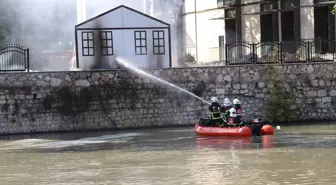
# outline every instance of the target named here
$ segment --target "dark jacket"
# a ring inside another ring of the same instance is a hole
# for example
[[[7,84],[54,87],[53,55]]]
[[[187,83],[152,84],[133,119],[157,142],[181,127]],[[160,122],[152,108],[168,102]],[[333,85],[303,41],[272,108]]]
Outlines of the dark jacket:
[[[222,106],[220,110],[221,110],[222,114],[223,113],[229,112],[227,111],[233,107],[231,106]]]
[[[209,111],[212,112],[219,112],[221,109],[221,105],[217,102],[213,102],[209,107]]]
[[[242,109],[240,104],[237,104],[232,106],[236,109],[236,113],[238,117],[239,115],[241,118],[242,114]]]
[[[209,111],[213,113],[211,115],[212,119],[221,119],[221,112],[220,114],[221,105],[217,102],[212,103],[209,107]]]

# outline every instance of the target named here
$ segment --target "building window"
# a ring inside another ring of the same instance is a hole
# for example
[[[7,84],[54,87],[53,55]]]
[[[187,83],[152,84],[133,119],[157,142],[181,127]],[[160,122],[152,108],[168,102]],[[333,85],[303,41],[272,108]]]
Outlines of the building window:
[[[82,32],[82,55],[85,56],[93,56],[95,55],[94,42],[94,32]]]
[[[225,9],[225,16],[224,14],[225,18],[230,19],[235,19],[236,17],[236,9],[235,8],[231,8],[229,9]]]
[[[135,42],[135,51],[136,55],[147,55],[147,46],[146,31],[136,31],[134,32]]]
[[[228,6],[236,4],[236,0],[217,0],[217,5],[218,9],[220,7]]]
[[[165,53],[165,41],[164,37],[165,39],[164,31],[153,31],[153,51],[154,55],[164,55]]]
[[[102,52],[101,54],[105,56],[109,55],[113,55],[113,38],[112,31],[101,31],[101,41],[102,47],[101,45]]]

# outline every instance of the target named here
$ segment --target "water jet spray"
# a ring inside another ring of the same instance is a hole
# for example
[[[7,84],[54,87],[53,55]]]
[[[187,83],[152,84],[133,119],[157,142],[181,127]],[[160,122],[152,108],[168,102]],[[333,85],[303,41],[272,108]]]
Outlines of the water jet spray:
[[[184,92],[196,98],[209,105],[211,105],[211,103],[207,101],[184,89],[166,81],[161,79],[146,72],[131,64],[124,59],[120,58],[122,57],[117,57],[116,60],[119,64],[132,71],[138,73],[138,74],[146,77],[160,82]]]

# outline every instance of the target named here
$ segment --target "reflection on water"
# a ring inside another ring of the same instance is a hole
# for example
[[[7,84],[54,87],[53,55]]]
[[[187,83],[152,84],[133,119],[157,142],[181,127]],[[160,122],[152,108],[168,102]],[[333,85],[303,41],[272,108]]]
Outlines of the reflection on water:
[[[113,132],[76,133],[20,136],[3,138],[0,142],[0,155],[2,159],[0,165],[0,180],[1,184],[19,185],[24,184],[50,184],[54,185],[77,184],[162,184],[172,185],[181,184],[281,184],[333,184],[336,179],[335,167],[336,139],[336,125],[315,126],[311,125],[291,127],[282,126],[275,136],[267,136],[247,138],[205,137],[196,137],[192,128],[183,128],[155,130],[142,130],[135,132]]]

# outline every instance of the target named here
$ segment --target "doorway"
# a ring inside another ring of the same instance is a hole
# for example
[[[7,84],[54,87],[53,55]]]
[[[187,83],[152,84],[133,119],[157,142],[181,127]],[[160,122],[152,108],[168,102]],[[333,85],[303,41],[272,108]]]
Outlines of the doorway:
[[[230,44],[236,41],[236,23],[235,19],[226,19],[225,22],[225,38],[226,44]]]
[[[315,7],[314,10],[314,22],[315,42],[315,52],[324,54],[328,52],[329,48],[328,47],[328,43],[324,41],[328,41],[330,39],[329,36],[329,15],[328,6],[324,6],[322,7]]]
[[[286,11],[281,13],[281,20],[282,30],[281,28],[282,34],[282,41],[293,41],[294,39],[294,11]]]
[[[260,20],[261,36],[261,42],[269,42],[273,41],[273,28],[272,30],[273,22],[273,18],[272,14],[265,14],[260,16]]]

